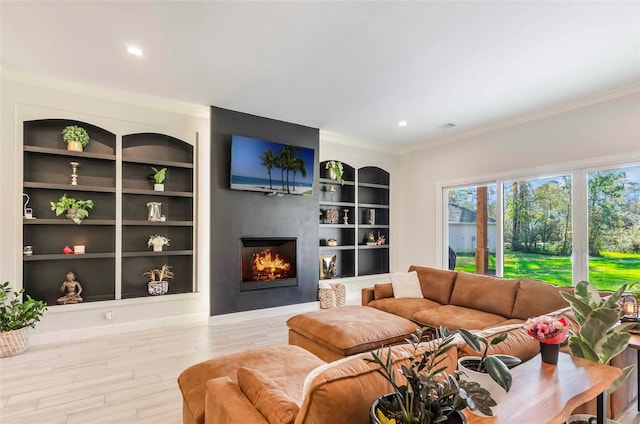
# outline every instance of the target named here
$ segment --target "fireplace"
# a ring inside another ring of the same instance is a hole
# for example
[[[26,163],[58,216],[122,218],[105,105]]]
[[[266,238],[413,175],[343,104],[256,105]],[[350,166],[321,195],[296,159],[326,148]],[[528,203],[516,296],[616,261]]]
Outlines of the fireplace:
[[[242,238],[242,277],[240,287],[240,291],[256,290],[279,287],[297,286],[297,237],[259,237],[255,238]]]

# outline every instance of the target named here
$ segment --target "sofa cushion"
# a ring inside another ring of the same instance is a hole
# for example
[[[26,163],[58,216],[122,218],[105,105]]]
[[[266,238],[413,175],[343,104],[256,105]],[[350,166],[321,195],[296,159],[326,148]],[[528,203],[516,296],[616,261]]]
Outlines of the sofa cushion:
[[[442,306],[438,303],[424,298],[416,299],[407,299],[385,298],[384,299],[380,299],[369,302],[368,306],[408,319],[412,319],[413,315],[417,312],[425,310],[428,310]]]
[[[390,274],[394,296],[396,298],[423,298],[419,278],[418,280],[417,272],[413,271],[414,272],[402,273],[394,273]]]
[[[520,358],[523,362],[529,360],[539,353],[540,350],[538,341],[529,336],[522,326],[524,321],[515,319],[511,319],[503,322],[496,326],[478,331],[474,331],[475,334],[482,336],[490,340],[503,333],[508,333],[507,339],[500,343],[489,347],[489,354],[507,354]],[[460,338],[457,345],[459,357],[468,356],[478,356],[478,354]]]
[[[238,385],[242,391],[257,409],[267,420],[271,424],[292,424],[299,411],[298,405],[291,400],[281,387],[270,378],[259,371],[242,367],[237,370]]]
[[[390,384],[377,372],[378,365],[366,361],[372,358],[370,351],[340,361],[335,366],[331,366],[319,373],[309,385],[309,390],[300,409],[296,422],[301,424],[334,423],[369,424],[369,409],[374,400],[380,396],[392,391]],[[391,360],[397,369],[402,364],[408,364],[407,354],[413,353],[413,348],[407,344],[392,347],[392,356]],[[455,370],[458,356],[456,349],[451,349],[442,365],[447,367],[447,373]],[[403,384],[402,375],[396,374],[398,384]],[[420,353],[427,349],[428,345],[424,344],[420,349]],[[382,354],[383,362],[386,358],[387,349]]]
[[[423,296],[427,299],[432,300],[441,304],[446,304],[450,303],[450,298],[456,277],[456,272],[426,267],[422,267],[411,265],[408,271],[416,271],[419,279]]]
[[[436,328],[443,326],[451,330],[456,330],[460,328],[471,329],[480,329],[503,322],[506,318],[502,316],[474,309],[452,305],[443,305],[436,308],[416,312],[411,319],[419,324]]]
[[[204,402],[204,414],[203,421],[194,421],[190,415],[183,415],[183,424],[189,424],[200,423],[209,424],[234,423],[269,424],[262,414],[259,412],[240,389],[237,384],[228,377],[219,377],[207,381],[206,386],[206,396]]]
[[[378,299],[391,298],[394,296],[393,287],[391,283],[384,283],[382,284],[375,284],[374,287],[374,299]]]
[[[389,314],[371,307],[355,305],[310,312],[294,316],[287,321],[288,327],[293,331],[318,344],[337,353],[341,356],[347,356],[378,348],[382,345],[391,345],[402,341],[418,327],[414,323],[399,316]]]
[[[498,315],[505,317],[511,317],[512,312],[520,280],[514,279],[507,279],[496,277],[474,274],[463,272],[458,272],[452,294],[449,303],[452,305],[461,306]]]
[[[525,278],[520,281],[520,286],[517,293],[513,309],[511,316],[514,318],[526,320],[526,319],[546,314],[564,307],[569,306],[568,302],[563,299],[560,293],[564,291],[572,293],[573,289],[568,287],[558,287],[541,281]]]

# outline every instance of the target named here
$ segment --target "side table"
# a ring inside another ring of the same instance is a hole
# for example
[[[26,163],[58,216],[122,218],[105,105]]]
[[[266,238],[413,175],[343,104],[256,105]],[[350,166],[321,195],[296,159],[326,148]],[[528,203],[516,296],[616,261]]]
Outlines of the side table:
[[[556,366],[542,363],[540,355],[512,369],[513,381],[511,389],[497,407],[496,417],[486,418],[477,416],[466,410],[465,411],[469,424],[500,424],[529,423],[535,417],[535,423],[564,424],[574,409],[582,404],[595,398],[605,390],[623,372],[618,368],[575,357],[561,352]]]

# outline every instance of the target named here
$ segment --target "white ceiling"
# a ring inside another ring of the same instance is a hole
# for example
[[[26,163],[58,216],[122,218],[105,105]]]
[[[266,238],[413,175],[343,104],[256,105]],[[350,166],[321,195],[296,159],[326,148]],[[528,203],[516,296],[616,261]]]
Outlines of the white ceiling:
[[[213,105],[319,128],[346,140],[396,148],[434,143],[440,139],[640,81],[640,1],[543,1],[317,2],[77,1],[1,1],[1,68],[120,89],[205,105]],[[132,43],[144,49],[145,57],[138,58],[125,53],[125,45]],[[446,123],[458,124],[451,130],[439,128]],[[408,127],[398,128],[399,120],[408,120]]]

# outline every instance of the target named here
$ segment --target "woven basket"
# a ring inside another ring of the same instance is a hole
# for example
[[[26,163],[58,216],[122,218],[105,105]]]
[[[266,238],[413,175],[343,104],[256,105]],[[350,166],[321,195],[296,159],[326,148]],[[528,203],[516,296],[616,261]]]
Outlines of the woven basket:
[[[335,299],[335,303],[337,307],[345,306],[346,304],[346,287],[342,284],[336,283],[334,284],[330,284],[331,287],[334,293]]]
[[[27,349],[29,342],[28,333],[29,327],[24,327],[17,330],[0,332],[0,357],[9,357],[20,353]]]
[[[335,306],[334,291],[330,288],[319,288],[319,293],[320,309],[327,309],[331,308]]]

